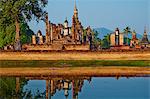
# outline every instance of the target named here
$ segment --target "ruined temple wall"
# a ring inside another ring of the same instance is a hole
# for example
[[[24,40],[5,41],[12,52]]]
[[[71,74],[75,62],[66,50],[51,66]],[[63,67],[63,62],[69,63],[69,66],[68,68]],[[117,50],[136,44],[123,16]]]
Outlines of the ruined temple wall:
[[[52,46],[44,45],[26,45],[24,48],[28,51],[37,51],[48,50],[52,50]]]
[[[124,46],[114,46],[109,49],[116,50],[129,50],[130,48],[130,46],[126,46],[122,45]]]
[[[86,44],[88,45],[84,45],[78,44],[79,45],[71,44],[66,45],[58,44],[56,45],[24,45],[26,46],[22,47],[28,51],[44,51],[42,50],[49,51],[57,51],[66,50],[70,51],[73,50],[86,51],[90,50],[90,45]]]
[[[55,50],[53,51],[62,50],[62,45],[56,45],[58,46],[50,45],[26,45],[22,47],[28,51],[43,51],[43,50],[48,51],[52,51]]]
[[[82,50],[83,51],[90,50],[90,45],[89,44],[85,45],[81,44],[75,45],[76,44],[72,44],[68,45],[64,45],[66,51],[67,49],[68,51],[71,50]]]

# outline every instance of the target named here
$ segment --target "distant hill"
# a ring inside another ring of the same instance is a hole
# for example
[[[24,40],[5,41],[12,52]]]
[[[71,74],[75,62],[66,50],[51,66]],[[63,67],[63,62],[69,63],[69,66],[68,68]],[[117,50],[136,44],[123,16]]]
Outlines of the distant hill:
[[[113,33],[113,31],[103,27],[101,28],[94,28],[94,31],[96,31],[100,34],[97,36],[101,39],[103,39],[105,35],[112,33]]]
[[[101,28],[94,28],[93,30],[98,32],[99,33],[98,36],[100,39],[103,39],[105,35],[112,33],[113,33],[113,31],[109,29],[103,27]],[[137,32],[137,37],[138,39],[142,39],[143,34],[138,34]],[[129,37],[130,38],[133,36],[130,34]],[[149,41],[150,39],[150,35],[148,35]]]

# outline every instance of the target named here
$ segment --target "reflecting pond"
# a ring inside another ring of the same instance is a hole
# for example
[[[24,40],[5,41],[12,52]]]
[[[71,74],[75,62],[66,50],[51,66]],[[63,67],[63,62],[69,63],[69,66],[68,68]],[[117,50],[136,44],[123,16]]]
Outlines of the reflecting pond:
[[[0,99],[150,99],[150,77],[122,77],[118,78],[114,77],[20,77],[22,78],[16,77],[1,77],[0,80]]]

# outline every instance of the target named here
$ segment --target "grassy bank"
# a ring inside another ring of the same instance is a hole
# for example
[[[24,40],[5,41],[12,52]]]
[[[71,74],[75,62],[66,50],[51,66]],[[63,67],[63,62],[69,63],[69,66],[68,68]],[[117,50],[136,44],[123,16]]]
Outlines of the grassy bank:
[[[39,60],[41,61],[37,60],[0,60],[0,68],[6,68],[23,67],[31,67],[35,68],[40,67],[92,67],[109,66],[121,66],[138,67],[150,67],[150,61],[148,60]]]

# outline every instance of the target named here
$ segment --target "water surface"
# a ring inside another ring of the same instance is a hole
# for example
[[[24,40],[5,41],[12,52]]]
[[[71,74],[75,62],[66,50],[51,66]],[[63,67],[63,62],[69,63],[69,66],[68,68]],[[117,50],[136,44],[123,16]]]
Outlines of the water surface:
[[[0,80],[0,99],[12,99],[18,97],[16,98],[23,99],[150,99],[150,77],[122,77],[118,79],[119,78],[111,77],[68,77],[70,78],[62,77],[24,77],[20,78],[16,77],[1,77]]]

